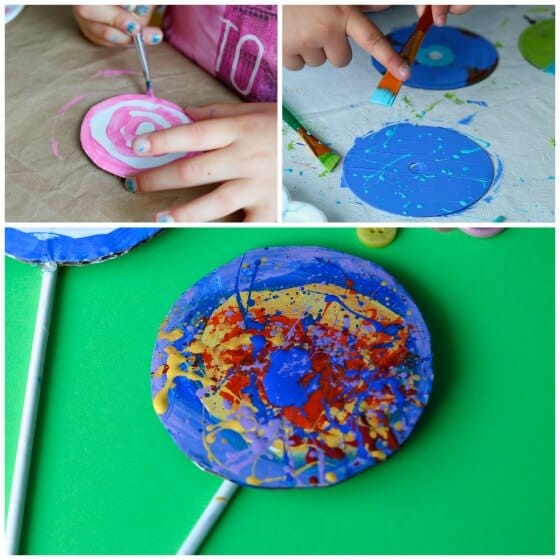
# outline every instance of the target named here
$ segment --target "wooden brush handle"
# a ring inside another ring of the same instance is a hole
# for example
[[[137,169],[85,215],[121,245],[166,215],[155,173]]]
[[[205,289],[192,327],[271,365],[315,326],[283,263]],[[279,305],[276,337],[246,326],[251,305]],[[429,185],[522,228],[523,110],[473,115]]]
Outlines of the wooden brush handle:
[[[428,30],[433,23],[432,6],[428,4],[425,8],[423,13],[418,22],[415,30],[403,47],[399,54],[407,61],[409,65],[412,65],[416,57],[417,52]]]

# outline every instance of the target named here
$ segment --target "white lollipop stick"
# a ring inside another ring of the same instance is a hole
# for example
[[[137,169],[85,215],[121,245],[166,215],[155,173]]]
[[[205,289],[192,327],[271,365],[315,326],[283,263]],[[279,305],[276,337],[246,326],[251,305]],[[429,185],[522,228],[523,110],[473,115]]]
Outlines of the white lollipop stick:
[[[30,361],[21,422],[7,519],[6,536],[6,554],[16,554],[19,546],[29,471],[41,385],[43,365],[48,337],[52,306],[56,285],[57,269],[55,264],[47,264],[42,269],[42,279]]]
[[[176,555],[190,555],[195,554],[202,543],[208,535],[219,518],[230,502],[238,487],[238,485],[226,479],[221,485],[197,521],[178,551]]]

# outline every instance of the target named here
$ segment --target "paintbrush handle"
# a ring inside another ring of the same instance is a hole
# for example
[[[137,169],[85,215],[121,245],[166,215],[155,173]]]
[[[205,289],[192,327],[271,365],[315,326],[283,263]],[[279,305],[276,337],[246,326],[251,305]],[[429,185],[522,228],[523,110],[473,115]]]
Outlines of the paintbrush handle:
[[[55,267],[45,267],[42,271],[42,279],[28,374],[14,469],[10,497],[6,526],[6,553],[10,555],[18,553],[21,531],[32,452],[41,385],[44,359],[46,352],[52,306],[55,291],[57,271]]]
[[[282,115],[283,121],[287,123],[294,131],[298,131],[300,129],[306,129],[291,112],[284,106],[282,106]]]
[[[411,66],[414,61],[419,48],[428,30],[433,23],[432,6],[428,5],[424,8],[424,12],[418,22],[415,30],[410,37],[399,53]]]
[[[146,88],[148,94],[153,96],[153,90],[151,74],[147,58],[146,48],[140,31],[134,35],[134,40],[141,67],[143,72],[146,83]]]

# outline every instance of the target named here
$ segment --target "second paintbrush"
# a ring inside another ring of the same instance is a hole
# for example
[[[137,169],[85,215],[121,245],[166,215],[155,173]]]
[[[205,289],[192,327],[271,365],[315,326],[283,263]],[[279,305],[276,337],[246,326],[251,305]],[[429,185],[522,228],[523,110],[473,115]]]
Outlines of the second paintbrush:
[[[287,123],[292,129],[298,133],[320,162],[325,169],[330,172],[334,169],[340,160],[340,156],[335,153],[327,146],[321,142],[307,130],[289,110],[284,105],[282,108],[282,113],[283,121]]]

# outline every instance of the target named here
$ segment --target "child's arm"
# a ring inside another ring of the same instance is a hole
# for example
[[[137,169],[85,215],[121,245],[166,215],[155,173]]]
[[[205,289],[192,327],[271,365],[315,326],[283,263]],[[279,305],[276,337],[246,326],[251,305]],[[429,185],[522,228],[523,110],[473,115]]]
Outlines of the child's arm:
[[[310,66],[320,66],[327,60],[336,67],[346,66],[350,62],[352,55],[348,37],[354,39],[358,45],[381,63],[393,74],[405,80],[411,76],[408,64],[394,50],[383,34],[358,6],[283,6],[283,63],[288,69],[299,70],[306,64]]]
[[[133,150],[139,155],[157,155],[187,151],[202,151],[206,152],[188,159],[178,160],[158,168],[151,169],[126,179],[125,186],[131,192],[147,192],[192,187],[215,183],[220,184],[214,190],[184,205],[161,213],[155,218],[159,221],[206,222],[221,218],[241,209],[245,209],[245,221],[260,222],[272,222],[277,220],[277,167],[276,148],[277,124],[275,103],[243,103],[214,105],[198,108],[187,108],[187,112],[195,119],[194,123],[139,136],[133,142]]]
[[[133,45],[133,36],[141,27],[144,40],[147,44],[157,44],[162,42],[163,36],[161,29],[154,27],[145,27],[149,22],[154,6],[135,6],[133,11],[129,11],[122,7],[113,5],[85,5],[73,7],[74,16],[83,34],[91,41],[99,45],[116,47],[115,46]]]

